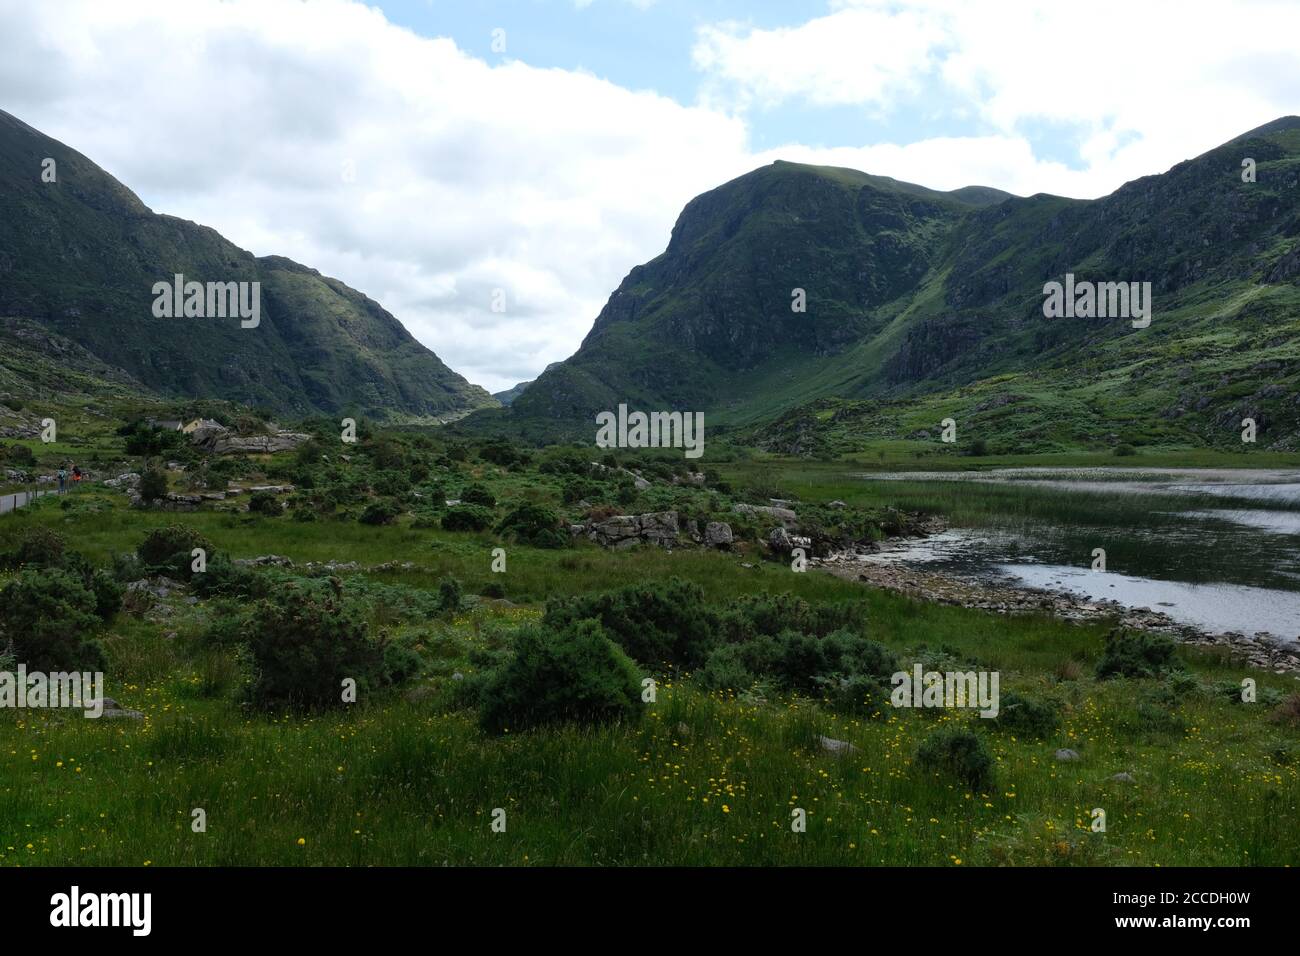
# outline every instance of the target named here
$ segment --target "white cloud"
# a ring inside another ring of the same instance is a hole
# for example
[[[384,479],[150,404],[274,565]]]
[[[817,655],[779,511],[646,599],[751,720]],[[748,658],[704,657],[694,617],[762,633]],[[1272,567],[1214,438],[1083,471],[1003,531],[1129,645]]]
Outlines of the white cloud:
[[[662,252],[677,214],[690,197],[776,158],[848,166],[944,189],[980,183],[1019,192],[1094,196],[1185,158],[1285,112],[1300,100],[1293,47],[1300,16],[1295,6],[1246,0],[1229,9],[1205,2],[1053,4],[1031,9],[1026,0],[841,3],[808,23],[777,32],[714,23],[696,34],[695,58],[706,79],[701,105],[685,106],[651,92],[633,92],[583,72],[536,68],[507,58],[475,59],[450,40],[417,36],[352,0],[188,0],[70,0],[56,5],[0,0],[0,106],[94,159],[158,210],[204,222],[255,254],[284,254],[350,284],[380,302],[453,368],[495,391],[573,352],[610,293],[631,267]],[[949,98],[925,108],[980,119],[983,135],[828,150],[794,144],[756,154],[750,146],[747,110],[783,103],[858,104],[880,112],[937,85]],[[1056,124],[1080,133],[1081,170],[1035,155],[1025,124]],[[495,288],[506,290],[506,314],[490,311]]]
[[[1085,4],[1014,0],[838,0],[827,13],[795,27],[768,30],[732,25],[700,27],[695,47],[695,64],[706,73],[706,101],[747,108],[788,103],[859,105],[884,113],[901,105],[907,93],[922,90],[927,107],[943,106],[951,116],[975,116],[996,136],[1019,138],[1047,128],[1079,140],[1077,151],[1084,175],[1066,176],[1050,163],[1010,173],[1018,181],[1032,172],[1036,190],[1060,189],[1054,183],[1073,185],[1072,195],[1098,196],[1135,177],[1157,172],[1249,129],[1296,110],[1300,97],[1300,5],[1284,0],[1239,0],[1231,5],[1213,0],[1092,0]],[[955,154],[952,161],[965,165],[967,157]],[[1005,179],[988,183],[1009,188]]]
[[[492,390],[504,388],[573,352],[608,296],[631,266],[662,251],[677,212],[689,198],[745,170],[747,130],[738,119],[643,92],[632,92],[587,74],[475,59],[446,39],[423,38],[387,22],[379,12],[344,0],[286,0],[85,2],[34,5],[0,1],[0,88],[7,91],[4,109],[89,156],[133,189],[155,210],[203,222],[256,254],[283,254],[343,280],[379,301],[453,368]],[[507,312],[490,311],[495,288],[505,289]]]

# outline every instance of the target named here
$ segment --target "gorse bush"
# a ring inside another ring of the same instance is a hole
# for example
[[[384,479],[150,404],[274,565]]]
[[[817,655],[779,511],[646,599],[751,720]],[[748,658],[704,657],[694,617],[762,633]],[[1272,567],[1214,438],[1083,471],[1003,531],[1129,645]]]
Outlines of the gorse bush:
[[[147,503],[151,503],[165,498],[168,492],[167,474],[158,467],[150,467],[145,469],[140,478],[137,489],[143,501]]]
[[[551,628],[565,628],[585,619],[597,619],[611,639],[636,661],[646,667],[655,668],[665,665],[690,668],[702,663],[718,640],[718,618],[713,608],[705,602],[702,589],[695,584],[674,577],[665,584],[629,587],[596,595],[587,595],[549,602],[542,622]]]
[[[392,524],[400,513],[400,509],[396,503],[387,499],[380,499],[367,504],[359,519],[360,523],[374,526]]]
[[[480,484],[472,484],[464,489],[460,496],[461,502],[468,505],[478,505],[488,509],[496,507],[496,499],[487,488]]]
[[[988,748],[980,736],[968,728],[951,726],[938,729],[925,738],[918,749],[916,756],[916,764],[920,769],[949,775],[973,792],[984,792],[992,789],[995,781],[994,762]]]
[[[96,614],[96,598],[79,577],[61,570],[28,568],[20,572],[0,590],[0,650],[11,647],[14,658],[32,671],[99,671],[104,669],[105,659],[102,648],[94,638],[101,619]]]
[[[814,605],[788,592],[777,594],[764,594],[743,596],[730,604],[720,615],[719,624],[723,640],[733,643],[750,641],[761,635],[775,635],[786,629],[821,636],[843,628],[865,628],[867,617],[865,602],[857,602]]]
[[[272,600],[259,601],[244,629],[243,638],[250,650],[258,673],[251,692],[254,704],[263,708],[324,709],[343,705],[344,679],[355,680],[359,700],[388,681],[382,645],[370,638],[367,628],[356,613],[345,606],[337,578],[325,584],[292,583],[278,590]]]
[[[438,589],[440,609],[445,612],[454,612],[460,610],[463,602],[462,587],[461,582],[453,576],[449,575],[440,580]]]
[[[80,554],[68,548],[65,537],[56,531],[42,527],[26,528],[14,549],[0,557],[0,566],[11,568],[39,568],[64,571],[77,578],[94,599],[94,611],[101,620],[108,621],[121,608],[122,590],[112,574],[102,569],[96,569]]]
[[[264,491],[253,492],[250,497],[248,505],[248,511],[253,514],[257,514],[268,517],[279,517],[283,512],[283,506],[273,493]]]
[[[698,678],[707,689],[737,689],[737,680],[745,687],[761,680],[780,690],[814,696],[826,696],[845,709],[855,709],[854,698],[859,691],[878,701],[890,677],[900,667],[892,651],[847,627],[824,636],[787,629],[774,636],[763,635],[743,643],[724,644],[714,649]]]
[[[596,620],[570,622],[558,628],[531,625],[516,631],[513,653],[486,678],[479,693],[481,726],[490,733],[523,730],[556,723],[597,724],[637,722],[642,712],[640,673],[627,655],[608,639]]]
[[[497,533],[518,542],[542,548],[560,548],[568,544],[568,535],[561,531],[561,522],[559,516],[548,508],[532,503],[526,503],[511,510],[497,527]]]
[[[1175,656],[1176,645],[1171,638],[1142,631],[1130,632],[1117,628],[1107,635],[1102,656],[1097,665],[1096,675],[1099,680],[1114,677],[1149,678],[1158,677],[1179,666]]]
[[[1041,700],[1012,692],[1000,695],[998,715],[992,721],[996,727],[1023,736],[1041,738],[1049,737],[1057,731],[1060,725],[1060,710],[1054,702]]]
[[[483,531],[491,526],[493,519],[493,513],[485,507],[471,504],[463,504],[450,508],[443,516],[441,522],[444,530],[453,531]]]
[[[150,530],[137,548],[137,556],[146,573],[161,574],[187,581],[194,577],[192,551],[200,547],[210,558],[213,550],[212,543],[194,528],[178,525]]]

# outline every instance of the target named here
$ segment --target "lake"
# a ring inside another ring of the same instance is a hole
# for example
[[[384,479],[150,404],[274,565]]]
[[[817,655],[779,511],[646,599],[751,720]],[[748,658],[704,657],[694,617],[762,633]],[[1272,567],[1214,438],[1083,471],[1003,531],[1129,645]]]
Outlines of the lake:
[[[1267,633],[1300,640],[1300,471],[1275,469],[1069,468],[1034,467],[970,472],[902,472],[858,475],[864,480],[897,482],[899,508],[933,510],[949,516],[950,529],[929,538],[908,541],[865,560],[945,571],[971,579],[1060,591],[1160,611],[1179,621],[1213,632]],[[1093,570],[1094,548],[1105,550],[1105,570]]]

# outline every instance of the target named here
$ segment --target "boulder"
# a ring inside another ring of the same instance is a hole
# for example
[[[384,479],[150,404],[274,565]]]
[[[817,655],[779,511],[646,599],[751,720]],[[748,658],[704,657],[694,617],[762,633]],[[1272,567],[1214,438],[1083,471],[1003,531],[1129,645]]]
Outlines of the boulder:
[[[744,504],[735,504],[732,509],[737,513],[749,515],[762,515],[773,519],[787,527],[797,527],[798,521],[796,513],[789,508],[773,506],[760,506]]]
[[[1079,752],[1066,748],[1055,750],[1055,759],[1064,762],[1078,761],[1080,758]]]
[[[677,543],[679,528],[677,512],[668,512],[615,516],[585,526],[585,536],[603,546],[619,549],[631,547],[639,543],[650,543],[666,547]]]
[[[704,544],[710,547],[725,548],[731,546],[734,539],[732,530],[728,522],[707,522],[703,534]]]
[[[779,526],[771,530],[767,538],[767,546],[775,553],[783,556],[789,555],[795,546],[794,541],[784,526]]]
[[[819,735],[819,743],[824,751],[838,755],[847,755],[856,752],[859,748],[849,742]]]

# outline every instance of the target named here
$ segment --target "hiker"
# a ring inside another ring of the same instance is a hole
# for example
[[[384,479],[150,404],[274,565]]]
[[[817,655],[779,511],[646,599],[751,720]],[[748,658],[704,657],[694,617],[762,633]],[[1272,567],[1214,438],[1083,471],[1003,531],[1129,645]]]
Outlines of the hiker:
[[[58,485],[58,492],[61,494],[65,492],[65,487],[68,474],[65,467],[60,467],[57,473]]]
[[[72,470],[72,479],[74,483],[78,483],[82,480],[83,476],[79,466],[74,466]]]

